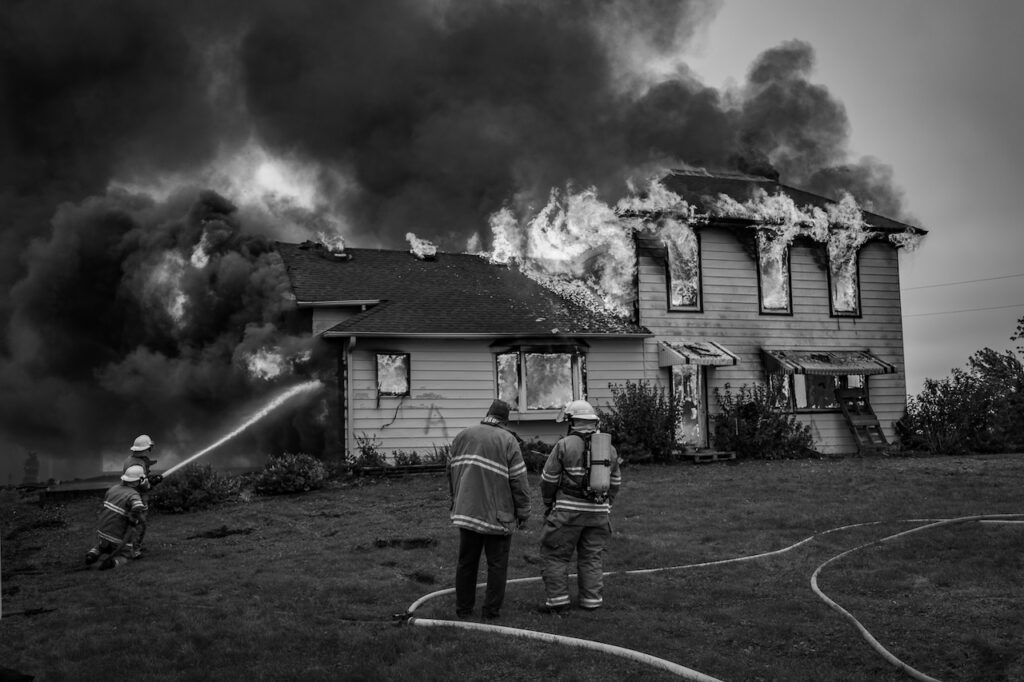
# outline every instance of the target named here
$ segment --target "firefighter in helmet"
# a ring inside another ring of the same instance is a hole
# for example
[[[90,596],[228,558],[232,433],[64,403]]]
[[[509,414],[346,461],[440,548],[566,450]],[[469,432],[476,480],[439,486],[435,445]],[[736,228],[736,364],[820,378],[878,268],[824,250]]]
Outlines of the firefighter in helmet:
[[[149,457],[155,444],[150,436],[144,434],[137,437],[130,448],[130,454],[123,464],[123,472],[134,466],[140,466],[143,471],[143,477],[138,486],[138,490],[147,511],[149,506],[149,492],[154,486],[162,481],[162,474],[150,474],[150,467],[158,461]],[[136,534],[133,545],[133,559],[142,557],[144,539],[148,522],[147,513],[144,509],[140,516],[140,522],[136,530]]]
[[[141,465],[134,465],[127,468],[121,477],[119,482],[107,490],[99,516],[97,531],[98,543],[87,552],[84,562],[88,565],[96,563],[102,556],[106,555],[98,567],[102,570],[114,568],[122,565],[135,556],[134,552],[138,529],[146,510],[146,506],[138,490],[145,480],[145,472]]]
[[[541,493],[545,509],[545,521],[540,550],[546,600],[541,610],[548,613],[562,613],[570,607],[568,575],[572,556],[576,554],[578,593],[578,605],[588,611],[603,606],[603,560],[611,534],[610,512],[621,483],[618,458],[614,448],[608,445],[609,455],[602,463],[609,468],[604,471],[605,489],[597,492],[589,487],[592,437],[598,432],[599,417],[591,404],[584,400],[573,400],[566,405],[557,421],[568,421],[568,434],[555,444],[544,465],[541,480]]]

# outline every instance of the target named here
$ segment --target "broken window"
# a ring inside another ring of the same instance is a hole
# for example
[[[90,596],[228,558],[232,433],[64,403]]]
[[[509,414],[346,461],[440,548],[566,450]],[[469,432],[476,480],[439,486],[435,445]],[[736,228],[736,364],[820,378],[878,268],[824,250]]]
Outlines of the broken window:
[[[856,388],[866,389],[867,383],[865,375],[831,375],[797,374],[786,375],[770,374],[769,380],[772,387],[780,392],[779,406],[792,411],[839,410],[839,403],[836,397],[836,391],[841,389]]]
[[[690,226],[670,219],[662,225],[662,239],[667,251],[668,299],[670,311],[691,311],[698,312],[702,311],[700,256],[700,246],[698,237]]]
[[[789,248],[785,241],[772,239],[763,232],[757,232],[759,289],[760,293],[760,313],[765,314],[791,314],[791,298]]]
[[[408,396],[410,392],[410,355],[406,353],[376,353],[377,388],[378,396]]]
[[[830,299],[832,309],[832,314],[836,316],[860,316],[859,278],[858,267],[858,254],[856,250],[841,249],[830,242],[828,248]]]
[[[671,365],[670,381],[671,389],[677,399],[680,412],[676,425],[676,439],[679,443],[702,448],[705,444],[702,426],[702,405],[704,392],[703,385],[703,372],[697,367],[693,365]]]
[[[520,349],[496,354],[498,397],[508,403],[513,409],[520,411],[561,409],[570,399],[585,398],[585,356],[576,349],[561,351],[553,350],[535,351],[528,349]]]

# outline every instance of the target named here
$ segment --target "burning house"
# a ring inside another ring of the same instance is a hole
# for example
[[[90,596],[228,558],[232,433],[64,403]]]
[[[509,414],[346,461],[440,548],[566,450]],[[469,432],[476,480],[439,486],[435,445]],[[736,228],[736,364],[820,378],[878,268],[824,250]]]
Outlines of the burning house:
[[[860,209],[850,197],[835,201],[755,176],[678,170],[608,212],[578,209],[574,218],[571,202],[554,218],[548,208],[518,236],[501,216],[492,217],[495,249],[488,254],[436,252],[409,234],[412,251],[331,248],[323,243],[277,244],[308,332],[333,346],[338,368],[330,402],[328,449],[353,453],[361,439],[377,443],[381,451],[428,451],[448,443],[459,430],[479,420],[483,408],[497,396],[513,405],[511,423],[522,437],[555,438],[565,427],[553,421],[566,401],[583,397],[603,407],[611,401],[611,385],[645,380],[679,393],[687,408],[678,436],[693,449],[709,448],[709,417],[715,413],[714,389],[766,382],[782,390],[786,408],[811,427],[819,451],[845,454],[865,445],[840,397],[849,390],[872,410],[881,434],[889,440],[906,404],[897,248],[915,244],[923,230]],[[535,244],[557,245],[558,226],[571,237],[556,275]]]

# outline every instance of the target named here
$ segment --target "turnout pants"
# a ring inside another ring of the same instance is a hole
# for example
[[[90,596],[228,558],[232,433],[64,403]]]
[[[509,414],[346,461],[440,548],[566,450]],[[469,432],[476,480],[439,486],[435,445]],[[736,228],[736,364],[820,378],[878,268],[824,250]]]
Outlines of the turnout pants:
[[[606,514],[588,519],[579,514],[572,518],[564,512],[552,512],[546,522],[541,542],[540,555],[542,563],[542,574],[546,595],[546,606],[556,608],[570,605],[568,573],[573,553],[577,554],[577,576],[579,607],[593,609],[603,606],[603,560],[611,534],[610,522]]]
[[[460,527],[460,544],[456,577],[456,613],[460,616],[468,616],[473,610],[475,602],[477,578],[480,557],[482,553],[486,555],[487,571],[486,591],[481,613],[486,618],[498,617],[505,596],[508,560],[511,544],[511,535],[496,535],[479,533]]]

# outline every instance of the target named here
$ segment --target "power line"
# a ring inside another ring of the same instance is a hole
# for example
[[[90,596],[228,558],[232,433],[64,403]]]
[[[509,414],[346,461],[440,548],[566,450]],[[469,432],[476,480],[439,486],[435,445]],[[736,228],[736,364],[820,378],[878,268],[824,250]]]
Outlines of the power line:
[[[996,280],[1019,277],[1024,277],[1024,272],[1015,274],[986,278],[959,281],[955,282],[938,283],[934,284],[901,288],[901,291],[906,291],[930,288],[947,286]]]
[[[951,314],[970,312],[995,310],[1017,308],[1024,308],[1024,303],[1011,305],[977,308],[935,312],[910,314],[904,314],[903,317],[912,317],[929,316]]]

